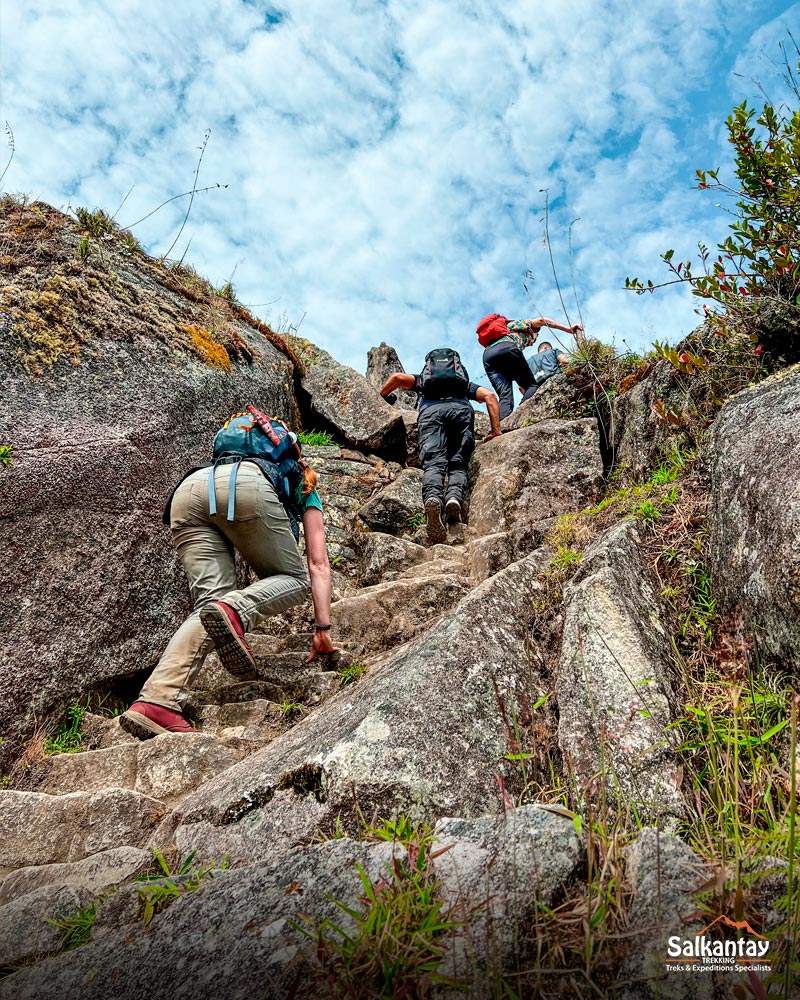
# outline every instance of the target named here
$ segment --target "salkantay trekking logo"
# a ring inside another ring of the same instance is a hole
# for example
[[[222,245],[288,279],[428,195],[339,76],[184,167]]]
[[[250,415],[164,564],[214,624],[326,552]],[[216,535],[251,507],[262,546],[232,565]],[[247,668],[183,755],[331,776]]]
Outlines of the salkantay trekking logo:
[[[735,921],[721,914],[692,938],[669,937],[667,943],[666,971],[726,971],[743,972],[757,969],[761,975],[771,971],[769,954],[770,940],[755,931],[746,920]],[[743,936],[733,939],[711,938],[708,932],[719,923],[734,930],[743,932]]]

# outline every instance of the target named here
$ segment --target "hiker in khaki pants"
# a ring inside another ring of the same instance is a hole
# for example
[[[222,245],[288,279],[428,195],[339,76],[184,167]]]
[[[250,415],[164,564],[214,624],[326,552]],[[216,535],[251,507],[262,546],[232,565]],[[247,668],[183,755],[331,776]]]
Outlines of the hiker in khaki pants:
[[[316,472],[299,462],[303,477],[296,491],[296,511],[303,524],[308,572],[300,555],[287,511],[265,473],[255,459],[228,457],[224,463],[191,471],[178,485],[167,508],[173,542],[187,575],[195,610],[175,633],[141,692],[140,697],[121,718],[122,728],[141,739],[165,732],[194,732],[182,714],[194,678],[213,645],[224,667],[241,679],[253,678],[255,664],[245,633],[257,622],[305,600],[311,591],[317,626],[309,659],[333,649],[330,639],[330,576],[321,503],[316,490]],[[237,590],[233,550],[237,550],[261,579],[244,589]],[[234,502],[231,506],[229,492],[233,479]]]

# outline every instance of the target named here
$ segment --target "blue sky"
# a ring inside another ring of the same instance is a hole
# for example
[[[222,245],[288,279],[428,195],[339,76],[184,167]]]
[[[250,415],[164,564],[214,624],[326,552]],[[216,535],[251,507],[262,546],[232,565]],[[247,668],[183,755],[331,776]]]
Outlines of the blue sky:
[[[134,222],[169,197],[190,189],[205,129],[211,130],[198,185],[229,185],[197,196],[187,226],[173,251],[219,286],[232,277],[239,298],[275,327],[291,324],[340,359],[363,371],[368,348],[384,339],[396,346],[407,369],[417,370],[427,349],[445,343],[459,349],[473,377],[485,384],[474,327],[485,312],[565,319],[544,239],[543,212],[547,190],[551,249],[569,320],[582,316],[589,334],[642,350],[655,339],[676,341],[696,325],[695,302],[683,288],[637,298],[623,288],[626,275],[657,279],[664,274],[658,254],[673,246],[680,257],[723,236],[727,222],[713,194],[694,190],[694,169],[729,165],[722,122],[735,102],[758,96],[755,80],[771,90],[779,42],[800,19],[800,4],[757,0],[649,0],[644,14],[626,0],[472,0],[341,0],[336,5],[315,0],[196,0],[189,6],[141,0],[13,0],[0,6],[0,117],[13,128],[17,150],[3,186],[65,208],[83,206],[115,212],[123,226]],[[150,253],[165,253],[179,231],[186,200],[174,202],[132,230]]]

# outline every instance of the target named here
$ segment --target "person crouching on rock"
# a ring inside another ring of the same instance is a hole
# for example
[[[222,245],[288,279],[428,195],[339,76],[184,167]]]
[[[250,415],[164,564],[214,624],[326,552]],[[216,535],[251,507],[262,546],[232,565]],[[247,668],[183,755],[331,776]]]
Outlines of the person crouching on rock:
[[[491,430],[485,441],[501,434],[497,397],[490,391],[471,382],[457,352],[447,348],[437,348],[427,354],[422,372],[418,375],[399,373],[392,374],[381,389],[381,396],[388,397],[398,387],[418,393],[418,427],[421,465],[423,469],[422,493],[427,523],[428,540],[433,545],[447,540],[447,530],[442,518],[443,508],[449,521],[460,522],[467,483],[467,466],[475,446],[474,427],[474,410],[470,401],[475,400],[486,405],[490,416]]]
[[[538,345],[537,352],[529,359],[528,363],[533,379],[533,384],[526,394],[524,398],[530,398],[545,381],[561,373],[570,363],[570,357],[565,353],[554,348],[552,344],[546,341]]]
[[[523,348],[534,345],[540,329],[544,326],[575,335],[579,343],[583,328],[580,324],[565,326],[556,321],[542,317],[528,320],[510,321],[499,314],[489,314],[478,323],[477,332],[479,343],[484,347],[483,362],[486,373],[499,398],[501,420],[508,416],[514,409],[513,383],[517,383],[523,393],[523,401],[535,393],[537,387],[533,375],[523,352]]]
[[[179,481],[165,507],[164,522],[169,524],[174,545],[188,577],[194,611],[173,636],[137,700],[120,718],[123,729],[142,740],[165,732],[194,733],[183,712],[193,681],[212,646],[224,667],[240,681],[255,677],[255,661],[245,633],[257,622],[306,600],[310,589],[317,622],[309,662],[319,653],[334,652],[330,637],[331,580],[321,502],[316,489],[316,473],[303,462],[297,437],[279,420],[268,418],[249,405],[246,412],[232,416],[214,438],[213,462],[190,471]],[[234,556],[236,549],[260,579],[247,587],[237,589]],[[308,575],[298,548],[300,522],[304,530]]]

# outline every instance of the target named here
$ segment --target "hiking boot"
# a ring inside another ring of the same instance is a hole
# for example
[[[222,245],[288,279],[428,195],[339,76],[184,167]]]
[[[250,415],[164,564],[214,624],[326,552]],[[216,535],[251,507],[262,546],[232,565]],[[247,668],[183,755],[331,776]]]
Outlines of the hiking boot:
[[[446,502],[445,508],[447,521],[450,523],[460,523],[462,518],[462,510],[460,501],[455,498],[449,498]]]
[[[120,725],[128,733],[141,740],[148,739],[164,733],[194,733],[199,732],[191,726],[181,713],[161,706],[141,701],[137,701],[124,713],[120,717]]]
[[[238,614],[235,609],[221,601],[215,601],[200,612],[200,619],[206,632],[213,642],[216,652],[223,667],[240,680],[252,680],[256,678],[255,662],[252,651],[245,637],[244,627]]]
[[[440,500],[436,498],[430,498],[425,503],[425,512],[427,524],[427,536],[430,544],[437,544],[446,542],[447,538],[447,531],[446,527],[442,521],[442,505]]]

